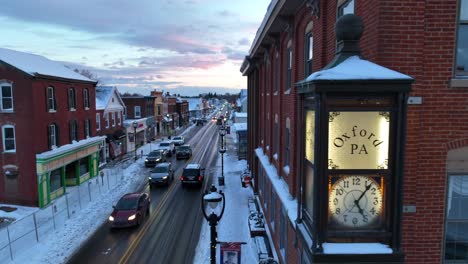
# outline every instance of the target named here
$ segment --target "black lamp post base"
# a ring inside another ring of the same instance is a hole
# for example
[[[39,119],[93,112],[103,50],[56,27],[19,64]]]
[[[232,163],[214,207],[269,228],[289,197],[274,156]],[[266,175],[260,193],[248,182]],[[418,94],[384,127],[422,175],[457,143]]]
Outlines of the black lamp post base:
[[[224,177],[218,177],[218,185],[220,186],[224,186],[225,184],[224,179],[225,181]]]

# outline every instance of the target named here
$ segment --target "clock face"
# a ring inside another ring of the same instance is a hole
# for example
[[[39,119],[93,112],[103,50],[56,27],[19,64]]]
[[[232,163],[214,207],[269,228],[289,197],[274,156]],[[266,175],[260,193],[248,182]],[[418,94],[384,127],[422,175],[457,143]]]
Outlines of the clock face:
[[[382,218],[382,212],[383,194],[379,185],[373,178],[368,176],[357,175],[355,176],[343,176],[334,183],[329,191],[329,218],[331,223],[335,226],[342,228],[352,229],[357,228],[366,228],[374,225],[378,219]]]

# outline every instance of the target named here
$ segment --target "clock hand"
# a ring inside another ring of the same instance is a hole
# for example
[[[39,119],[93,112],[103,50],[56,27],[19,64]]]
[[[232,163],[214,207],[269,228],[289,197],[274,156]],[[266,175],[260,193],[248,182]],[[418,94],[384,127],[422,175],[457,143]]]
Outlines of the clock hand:
[[[354,203],[357,207],[360,214],[364,216],[364,210],[360,207],[359,202],[359,200],[355,200]]]
[[[365,190],[359,197],[356,201],[358,202],[363,198],[365,194],[370,188],[372,184],[371,182],[368,186],[366,186]]]

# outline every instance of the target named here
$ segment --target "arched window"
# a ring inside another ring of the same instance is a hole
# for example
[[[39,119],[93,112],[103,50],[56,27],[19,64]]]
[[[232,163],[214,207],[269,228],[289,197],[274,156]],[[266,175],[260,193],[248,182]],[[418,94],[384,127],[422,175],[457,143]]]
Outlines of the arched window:
[[[286,68],[286,85],[285,90],[288,91],[291,87],[291,75],[293,63],[292,64],[293,59],[292,54],[292,40],[288,41],[286,52],[286,58],[285,62]]]
[[[456,55],[456,62],[455,75],[459,77],[463,76],[464,77],[468,77],[468,55],[467,57],[468,51],[468,0],[461,0],[459,4],[460,5],[459,10],[459,14],[457,32]]]
[[[83,97],[84,107],[85,109],[89,109],[90,108],[89,95],[89,91],[86,87],[83,91],[83,95],[84,99]]]
[[[47,111],[52,112],[56,111],[56,104],[55,91],[54,87],[50,86],[48,87],[47,88]]]
[[[53,124],[48,125],[48,137],[49,149],[51,149],[55,146],[57,147],[59,146],[58,141],[58,127],[55,123],[51,123]]]
[[[13,110],[13,88],[11,83],[6,81],[2,81],[0,82],[1,92],[1,98],[0,103],[1,111],[4,112],[12,112]]]
[[[313,26],[313,22],[312,21],[307,25],[305,33],[305,41],[304,45],[305,49],[305,69],[305,77],[309,76],[312,72],[313,51],[313,35],[312,30]]]
[[[84,120],[84,132],[85,138],[90,137],[91,135],[91,121],[89,119],[85,119],[87,120]]]
[[[78,124],[76,120],[72,120],[74,121],[70,121],[69,130],[70,128],[70,143],[73,143],[73,141],[78,141]]]
[[[75,89],[73,88],[69,88],[68,91],[68,98],[69,106],[69,110],[76,110],[76,96]]]
[[[2,126],[2,136],[3,148],[4,152],[16,152],[16,146],[15,131],[15,127],[12,125],[6,125]]]
[[[338,0],[337,4],[338,8],[337,15],[338,18],[344,15],[349,14],[354,14],[354,0]]]

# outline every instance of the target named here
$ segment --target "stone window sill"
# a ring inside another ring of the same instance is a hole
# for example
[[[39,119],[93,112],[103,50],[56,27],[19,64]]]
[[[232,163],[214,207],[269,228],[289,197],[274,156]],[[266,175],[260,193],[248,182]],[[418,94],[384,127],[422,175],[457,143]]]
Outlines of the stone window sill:
[[[468,88],[468,78],[454,78],[449,81],[449,88]]]

